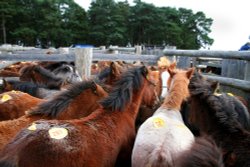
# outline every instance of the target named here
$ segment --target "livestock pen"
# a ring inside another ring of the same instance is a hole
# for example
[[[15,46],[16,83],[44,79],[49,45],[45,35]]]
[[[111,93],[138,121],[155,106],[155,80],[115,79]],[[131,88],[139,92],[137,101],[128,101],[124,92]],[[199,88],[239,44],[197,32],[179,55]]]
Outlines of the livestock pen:
[[[249,94],[250,90],[250,51],[223,51],[201,50],[187,50],[165,49],[158,53],[158,55],[148,54],[144,55],[141,46],[129,47],[131,48],[114,46],[107,49],[103,46],[99,48],[88,47],[82,48],[75,48],[66,53],[55,51],[48,54],[48,50],[32,48],[19,51],[20,50],[13,50],[11,55],[7,52],[2,52],[0,55],[0,61],[7,61],[6,65],[0,64],[0,68],[3,68],[12,63],[22,61],[73,61],[81,75],[82,76],[90,76],[91,65],[93,61],[141,61],[146,63],[155,64],[159,58],[164,55],[177,61],[177,67],[183,68],[195,66],[197,69],[205,65],[201,63],[206,61],[205,66],[210,66],[208,65],[215,61],[219,62],[212,65],[221,69],[221,74],[217,75],[205,73],[204,74],[208,79],[217,81],[221,83],[221,89],[224,91],[239,95],[245,98],[250,105],[250,98]]]

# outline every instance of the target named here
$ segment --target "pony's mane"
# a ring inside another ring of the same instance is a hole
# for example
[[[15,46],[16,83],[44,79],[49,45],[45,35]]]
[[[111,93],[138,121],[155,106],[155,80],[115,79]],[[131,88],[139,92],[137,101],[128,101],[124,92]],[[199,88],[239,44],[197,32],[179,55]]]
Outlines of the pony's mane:
[[[27,93],[33,96],[36,96],[37,92],[38,89],[41,88],[48,88],[45,85],[32,83],[32,82],[16,81],[7,81],[11,86],[12,84],[13,90],[16,90]]]
[[[100,80],[102,80],[106,78],[110,75],[111,71],[111,68],[109,67],[107,67],[101,71],[98,75],[97,78]]]
[[[146,77],[146,76],[148,72],[145,66],[141,66],[143,67],[135,67],[130,69],[129,70],[122,74],[121,79],[116,82],[114,86],[114,89],[109,94],[109,96],[100,102],[103,107],[103,108],[108,109],[112,111],[121,111],[124,109],[128,102],[132,100],[133,91],[136,90],[137,90],[142,86],[143,82],[143,78]]]
[[[210,114],[214,115],[218,122],[221,126],[220,127],[227,131],[234,132],[239,130],[237,129],[241,129],[241,126],[238,121],[239,117],[239,112],[243,112],[246,113],[248,112],[246,107],[234,97],[230,96],[226,94],[223,94],[219,96],[215,94],[217,87],[217,83],[206,80],[201,74],[197,73],[191,79],[189,86],[190,95],[198,97],[199,100],[203,103],[204,103],[204,106],[200,106],[208,111]],[[249,127],[249,113],[248,116],[244,115],[246,123]],[[239,111],[242,110],[244,111]],[[244,125],[244,120],[243,123]]]
[[[62,79],[58,77],[53,73],[50,71],[46,69],[41,66],[35,66],[34,69],[34,71],[38,72],[40,74],[44,77],[49,81],[52,80],[57,81],[61,81]]]
[[[94,81],[83,81],[82,82],[78,82],[71,85],[65,90],[58,94],[53,98],[48,101],[42,103],[35,108],[32,109],[29,113],[29,115],[44,115],[49,117],[56,118],[59,114],[63,112],[74,99],[76,97],[82,93],[85,90],[89,88],[93,88],[93,86],[96,86]]]
[[[55,74],[39,65],[30,65],[32,66],[27,66],[23,67],[20,71],[20,75],[21,74],[25,75],[26,73],[30,73],[30,71],[34,71],[33,70],[38,73],[41,74],[42,77],[46,78],[46,80],[62,81],[60,80],[63,80],[55,75]]]

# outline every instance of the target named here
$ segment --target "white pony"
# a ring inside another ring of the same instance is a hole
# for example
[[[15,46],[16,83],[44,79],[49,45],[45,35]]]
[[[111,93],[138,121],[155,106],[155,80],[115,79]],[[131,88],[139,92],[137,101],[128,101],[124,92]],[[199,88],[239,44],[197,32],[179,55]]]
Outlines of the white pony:
[[[179,111],[181,106],[182,101],[186,99],[189,95],[188,87],[189,81],[194,71],[194,68],[185,71],[183,70],[177,70],[173,71],[170,69],[168,69],[171,77],[171,83],[168,95],[165,97],[164,102],[157,110],[152,117],[148,118],[141,126],[138,131],[133,149],[132,156],[132,167],[152,167],[175,166],[174,160],[179,156],[185,151],[189,149],[194,141],[194,136],[190,130],[186,127],[184,123],[181,115]]]

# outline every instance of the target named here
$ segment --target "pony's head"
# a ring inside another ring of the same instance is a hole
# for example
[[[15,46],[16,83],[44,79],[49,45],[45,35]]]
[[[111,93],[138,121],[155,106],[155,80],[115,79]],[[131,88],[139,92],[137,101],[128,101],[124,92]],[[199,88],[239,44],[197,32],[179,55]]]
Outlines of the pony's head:
[[[193,76],[190,81],[189,88],[191,95],[194,96],[206,97],[208,95],[216,93],[219,88],[219,83],[217,82],[209,81],[205,78],[198,72],[195,72]]]
[[[169,59],[165,56],[162,56],[162,58],[161,56],[157,62],[158,69],[161,71],[162,70],[167,70],[169,67],[171,63]]]
[[[147,79],[149,79],[151,83],[149,86],[149,88],[144,91],[142,101],[142,105],[144,105],[151,108],[157,106],[157,105],[160,101],[159,99],[159,95],[161,90],[159,86],[160,84],[160,78],[159,71],[151,71],[149,68],[148,70]]]
[[[62,64],[62,65],[52,71],[52,73],[53,73],[58,77],[64,79],[66,83],[70,83],[69,84],[77,82],[82,81],[82,79],[78,72],[74,66],[69,64]]]

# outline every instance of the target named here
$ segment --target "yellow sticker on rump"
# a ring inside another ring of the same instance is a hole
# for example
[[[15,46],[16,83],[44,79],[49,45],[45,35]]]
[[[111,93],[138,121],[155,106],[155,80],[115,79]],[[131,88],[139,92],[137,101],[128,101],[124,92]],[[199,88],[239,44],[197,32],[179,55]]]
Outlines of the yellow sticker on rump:
[[[35,123],[31,123],[33,124],[27,128],[29,130],[34,131],[38,128],[36,128],[36,124]]]
[[[9,95],[8,94],[4,94],[1,99],[1,102],[5,102],[13,98]]]
[[[165,126],[165,121],[162,119],[158,117],[159,118],[154,118],[153,121],[154,127],[159,128]]]
[[[48,133],[49,131],[49,136],[54,139],[61,139],[65,138],[68,134],[68,130],[64,128],[58,127],[54,127],[50,129],[49,129]]]

